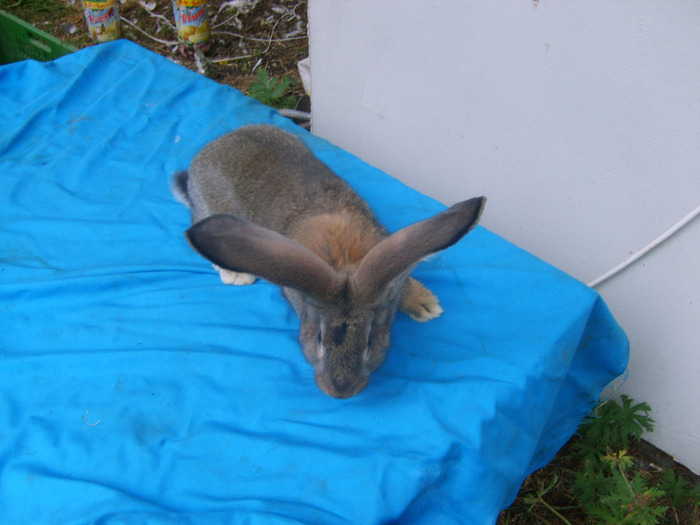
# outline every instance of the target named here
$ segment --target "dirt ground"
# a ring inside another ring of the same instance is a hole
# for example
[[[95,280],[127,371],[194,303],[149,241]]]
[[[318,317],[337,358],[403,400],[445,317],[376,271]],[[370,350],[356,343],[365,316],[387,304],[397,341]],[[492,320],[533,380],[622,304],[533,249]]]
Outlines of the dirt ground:
[[[304,94],[297,67],[298,62],[308,56],[306,0],[208,0],[212,49],[205,54],[211,62],[206,73],[219,82],[233,86],[246,93],[256,78],[256,71],[263,67],[272,77],[281,78],[286,74],[298,81],[291,93],[298,97]],[[123,37],[136,42],[193,70],[198,71],[197,61],[193,58],[185,58],[179,53],[173,11],[172,0],[118,0]],[[89,35],[80,0],[0,0],[0,8],[17,16],[65,42],[81,48],[94,44]]]

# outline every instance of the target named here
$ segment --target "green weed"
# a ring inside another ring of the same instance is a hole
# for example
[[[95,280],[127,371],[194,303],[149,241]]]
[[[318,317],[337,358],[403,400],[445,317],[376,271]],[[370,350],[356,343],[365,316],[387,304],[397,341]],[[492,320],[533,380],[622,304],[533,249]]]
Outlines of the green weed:
[[[287,75],[280,79],[270,76],[268,72],[263,68],[259,68],[256,74],[257,80],[252,83],[250,87],[250,95],[265,104],[278,109],[289,108],[294,108],[297,103],[296,97],[288,94],[292,86],[296,85],[297,81]]]
[[[650,415],[651,409],[647,403],[634,403],[628,396],[622,396],[619,402],[611,401],[601,404],[583,421],[576,435],[548,466],[530,476],[523,485],[517,501],[502,513],[498,525],[558,524],[573,525],[604,524],[609,525],[643,525],[700,523],[700,488],[672,470],[665,471],[656,465],[652,468],[630,452],[645,432],[653,430],[654,422]]]

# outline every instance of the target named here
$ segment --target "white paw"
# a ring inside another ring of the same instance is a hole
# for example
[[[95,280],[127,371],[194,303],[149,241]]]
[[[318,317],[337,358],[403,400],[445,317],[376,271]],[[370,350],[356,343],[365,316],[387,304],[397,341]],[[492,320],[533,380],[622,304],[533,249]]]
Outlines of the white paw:
[[[247,285],[252,284],[256,281],[256,277],[252,275],[245,273],[241,273],[228,270],[221,268],[216,265],[213,265],[214,269],[218,271],[220,275],[221,280],[224,284],[231,285]]]
[[[438,299],[431,291],[414,278],[409,278],[404,289],[400,304],[400,309],[409,315],[414,321],[425,322],[434,319],[440,316],[443,312]]]
[[[444,311],[435,296],[432,298],[428,298],[419,304],[414,305],[412,310],[407,312],[412,319],[419,322],[427,322],[440,316]]]

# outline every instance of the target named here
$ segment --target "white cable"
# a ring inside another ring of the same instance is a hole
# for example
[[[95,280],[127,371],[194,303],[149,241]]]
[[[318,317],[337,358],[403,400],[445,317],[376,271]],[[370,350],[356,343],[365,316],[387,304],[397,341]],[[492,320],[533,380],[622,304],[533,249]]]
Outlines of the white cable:
[[[672,227],[643,248],[621,263],[612,269],[588,284],[589,287],[594,287],[610,278],[632,264],[647,253],[676,233],[699,215],[700,215],[700,205],[692,211]]]

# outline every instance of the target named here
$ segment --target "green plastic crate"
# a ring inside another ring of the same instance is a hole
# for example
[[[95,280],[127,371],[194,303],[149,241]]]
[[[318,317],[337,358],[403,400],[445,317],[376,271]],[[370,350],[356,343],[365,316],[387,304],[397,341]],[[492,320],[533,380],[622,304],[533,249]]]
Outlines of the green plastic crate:
[[[4,11],[0,10],[0,65],[28,59],[43,61],[48,61],[73,52],[78,49],[73,46],[65,43],[53,36],[40,30],[19,18]]]

